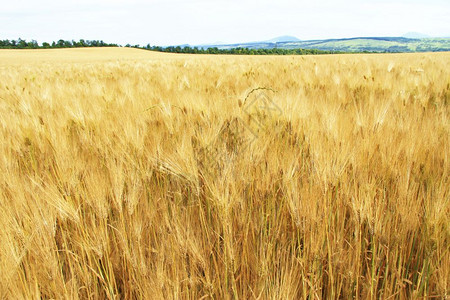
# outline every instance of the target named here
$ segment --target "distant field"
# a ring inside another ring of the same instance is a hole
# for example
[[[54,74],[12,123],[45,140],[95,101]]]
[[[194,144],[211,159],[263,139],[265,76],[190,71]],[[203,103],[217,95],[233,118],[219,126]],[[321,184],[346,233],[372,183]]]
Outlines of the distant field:
[[[401,52],[405,53],[410,52],[429,52],[450,51],[450,38],[431,38],[413,39],[401,37],[360,37],[358,38],[330,39],[320,40],[293,41],[271,42],[259,42],[238,44],[226,45],[208,45],[211,47],[217,46],[218,48],[225,49],[240,47],[254,49],[268,48],[291,49],[317,49],[327,51],[352,52],[382,52],[394,53]]]
[[[449,151],[450,53],[301,56],[223,56],[166,54],[127,48],[94,49],[0,50],[0,299],[402,299],[447,298],[450,293],[450,175]]]
[[[26,49],[14,50],[0,49],[0,67],[10,65],[44,63],[70,63],[91,62],[124,61],[129,61],[142,60],[156,58],[160,59],[170,57],[170,55],[166,55],[158,52],[143,51],[138,49],[110,47],[112,48],[87,48],[65,49],[42,49],[38,50],[34,49]]]

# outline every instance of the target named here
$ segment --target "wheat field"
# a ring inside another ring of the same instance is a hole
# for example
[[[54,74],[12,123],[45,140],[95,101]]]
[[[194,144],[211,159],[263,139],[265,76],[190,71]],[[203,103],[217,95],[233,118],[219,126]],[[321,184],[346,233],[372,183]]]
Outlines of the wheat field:
[[[161,54],[132,48],[47,50],[0,50],[0,299],[434,299],[444,299],[450,295],[450,179],[449,146],[450,53],[329,55],[325,56],[208,56]]]

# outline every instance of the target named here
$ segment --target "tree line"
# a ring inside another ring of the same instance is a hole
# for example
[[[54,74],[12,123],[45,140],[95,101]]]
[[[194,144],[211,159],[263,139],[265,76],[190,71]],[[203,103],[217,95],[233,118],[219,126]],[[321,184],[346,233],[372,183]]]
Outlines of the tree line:
[[[216,47],[204,48],[193,47],[187,46],[182,47],[180,46],[171,46],[167,47],[153,46],[148,45],[144,47],[140,47],[138,45],[132,47],[139,48],[161,52],[177,53],[198,54],[219,54],[242,55],[297,55],[320,54],[334,54],[339,52],[333,51],[327,51],[315,49],[303,49],[299,48],[295,49],[267,48],[254,49],[248,48],[244,48],[240,47],[227,49],[220,49]]]
[[[266,49],[255,49],[236,47],[238,48],[224,49],[220,49],[216,47],[203,48],[186,46],[170,46],[166,47],[146,45],[148,46],[132,45],[128,44],[124,47],[136,48],[160,52],[175,53],[198,54],[218,54],[241,55],[297,55],[320,54],[334,54],[340,52],[311,49],[282,49],[278,48]],[[120,47],[120,45],[112,43],[106,43],[101,40],[84,40],[84,39],[68,41],[60,39],[57,42],[53,41],[52,43],[44,42],[40,45],[36,40],[27,41],[19,38],[18,40],[0,40],[0,49],[41,49],[64,48],[98,47]]]
[[[118,47],[117,44],[106,43],[101,40],[87,40],[81,39],[78,41],[68,41],[60,39],[57,42],[53,41],[52,43],[44,42],[40,45],[36,40],[27,41],[19,38],[18,40],[0,40],[0,49],[39,49],[62,48],[69,48],[92,47]]]

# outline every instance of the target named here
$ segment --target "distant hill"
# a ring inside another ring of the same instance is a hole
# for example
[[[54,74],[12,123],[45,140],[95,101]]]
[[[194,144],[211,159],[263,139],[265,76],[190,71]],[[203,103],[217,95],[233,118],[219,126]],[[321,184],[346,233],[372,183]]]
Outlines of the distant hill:
[[[424,34],[416,32],[409,32],[405,34],[402,37],[413,39],[420,39],[427,38],[431,38],[431,36]]]
[[[282,36],[271,40],[258,42],[214,45],[201,45],[200,48],[216,47],[220,49],[242,48],[257,49],[271,49],[275,48],[288,49],[314,49],[330,51],[351,52],[425,52],[450,51],[450,38],[418,38],[396,37],[360,37],[339,39],[309,40],[303,41],[294,37],[286,36]],[[415,33],[411,33],[409,36],[418,35]]]
[[[292,36],[279,36],[281,37],[277,37],[270,40],[265,41],[265,42],[272,43],[289,42],[296,42],[301,40],[296,37]]]

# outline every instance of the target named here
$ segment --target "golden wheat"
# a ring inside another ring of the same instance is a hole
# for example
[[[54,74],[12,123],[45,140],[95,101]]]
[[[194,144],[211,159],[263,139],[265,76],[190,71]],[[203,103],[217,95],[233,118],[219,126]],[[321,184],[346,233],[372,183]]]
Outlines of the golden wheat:
[[[450,54],[349,55],[272,57],[171,55],[132,49],[76,49],[66,50],[0,51],[0,299],[308,299],[445,298],[450,294],[449,151]]]

